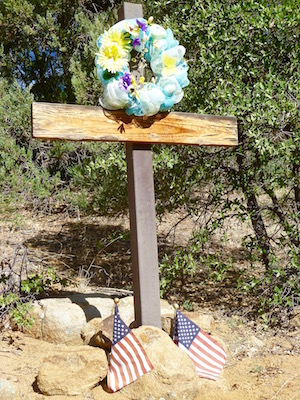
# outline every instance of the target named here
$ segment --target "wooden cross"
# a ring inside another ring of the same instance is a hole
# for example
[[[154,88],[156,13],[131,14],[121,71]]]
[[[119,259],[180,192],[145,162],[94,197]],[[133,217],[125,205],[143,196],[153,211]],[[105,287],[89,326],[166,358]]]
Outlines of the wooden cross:
[[[174,112],[161,113],[151,117],[143,117],[127,116],[124,111],[110,111],[104,110],[99,107],[62,104],[42,103],[34,103],[32,105],[32,133],[34,138],[48,140],[100,141],[105,142],[126,142],[126,147],[130,225],[131,254],[133,270],[133,282],[136,326],[147,325],[161,327],[157,240],[156,231],[155,201],[152,160],[151,144],[203,145],[208,146],[234,146],[238,144],[237,118]],[[139,18],[143,16],[141,4],[133,4],[125,2],[119,12],[119,20],[135,18]]]

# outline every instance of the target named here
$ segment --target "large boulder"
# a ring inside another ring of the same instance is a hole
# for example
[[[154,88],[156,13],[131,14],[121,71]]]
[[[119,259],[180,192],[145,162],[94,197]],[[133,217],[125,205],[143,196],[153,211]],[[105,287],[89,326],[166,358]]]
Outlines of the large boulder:
[[[201,381],[197,374],[193,363],[186,353],[177,347],[167,333],[157,328],[148,326],[143,326],[133,330],[133,332],[141,343],[153,365],[153,370],[148,373],[124,388],[119,392],[113,395],[106,393],[101,386],[96,388],[92,391],[95,400],[103,400],[111,398],[118,400],[138,400],[169,400],[173,399],[188,400],[198,400],[201,387]]]
[[[111,315],[111,311],[114,304],[113,298],[103,294],[104,295],[90,293],[90,294],[75,293],[70,295],[69,294],[69,298],[73,304],[77,304],[84,311],[87,322],[95,318],[100,318],[104,319]]]
[[[3,379],[0,378],[0,400],[17,400],[20,398],[19,395],[19,389],[18,385],[14,383],[7,380]]]
[[[87,346],[74,347],[70,347],[57,353],[48,356],[44,360],[38,372],[37,381],[38,387],[42,394],[50,396],[57,395],[74,396],[86,393],[90,390],[97,384],[104,379],[107,374],[108,365],[106,355],[104,350]]]
[[[44,299],[34,303],[33,313],[32,314],[35,321],[32,327],[28,331],[32,336],[54,343],[59,343],[71,345],[78,345],[82,344],[81,331],[86,322],[86,318],[84,312],[77,304],[73,304],[70,300],[65,298],[63,299]]]
[[[104,318],[109,316],[114,303],[112,299],[107,297],[97,297],[80,294],[73,294],[66,298],[59,298],[43,299],[35,302],[33,308],[32,315],[35,321],[32,327],[26,331],[32,336],[54,343],[61,343],[69,345],[80,345],[84,343],[81,334],[83,329],[88,321],[99,317]]]

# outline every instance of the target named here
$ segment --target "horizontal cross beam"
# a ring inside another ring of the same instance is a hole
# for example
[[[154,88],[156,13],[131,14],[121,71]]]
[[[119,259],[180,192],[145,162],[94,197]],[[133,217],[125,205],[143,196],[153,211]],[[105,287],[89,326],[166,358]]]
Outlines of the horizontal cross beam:
[[[32,134],[34,138],[48,140],[62,139],[62,140],[118,142],[133,143],[166,144],[216,146],[234,146],[238,144],[238,136],[237,121],[235,117],[227,117],[176,112],[160,113],[150,117],[138,117],[126,115],[124,111],[110,111],[104,110],[100,107],[37,102],[33,102],[32,107]]]

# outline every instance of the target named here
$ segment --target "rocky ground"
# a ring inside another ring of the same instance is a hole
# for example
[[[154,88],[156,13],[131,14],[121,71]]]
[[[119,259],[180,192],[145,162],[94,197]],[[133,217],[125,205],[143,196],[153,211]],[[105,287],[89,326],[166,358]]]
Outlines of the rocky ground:
[[[242,400],[246,399],[275,400],[300,399],[300,379],[299,330],[285,335],[272,335],[267,333],[254,331],[237,319],[230,319],[209,313],[187,313],[187,315],[208,331],[213,326],[212,336],[225,346],[228,359],[220,378],[215,382],[198,378],[192,371],[187,359],[179,359],[177,348],[166,334],[159,342],[158,347],[151,351],[146,345],[153,342],[153,331],[147,341],[141,332],[139,336],[135,331],[156,368],[156,374],[151,382],[144,377],[140,379],[139,385],[132,384],[131,390],[112,395],[105,392],[96,384],[106,376],[104,352],[100,354],[100,349],[86,344],[65,344],[60,335],[55,341],[55,335],[48,335],[47,339],[53,342],[32,337],[28,334],[8,330],[1,333],[0,344],[0,399],[23,399],[34,400],[50,398],[54,400],[83,399],[145,399],[179,399],[196,400],[200,399],[225,400]],[[20,397],[1,396],[1,381],[8,382]],[[170,393],[176,393],[178,397],[172,397]],[[73,364],[81,366],[74,369]],[[184,388],[184,392],[180,392],[180,388]],[[78,395],[78,390],[84,392]],[[97,385],[95,389],[90,388]]]
[[[218,305],[204,301],[195,305],[193,312],[184,311],[190,318],[224,345],[228,359],[221,376],[216,383],[193,376],[193,372],[183,374],[183,361],[177,353],[167,333],[136,332],[152,357],[161,353],[160,360],[155,359],[157,374],[150,372],[148,377],[142,377],[133,389],[117,394],[108,394],[98,384],[105,375],[105,358],[102,373],[99,362],[104,353],[97,346],[101,341],[91,340],[88,321],[108,317],[113,311],[113,295],[128,296],[129,264],[128,220],[109,221],[99,217],[85,219],[59,215],[47,217],[38,217],[23,212],[13,215],[3,215],[0,224],[1,237],[0,246],[2,258],[11,259],[18,245],[23,244],[20,252],[26,249],[27,267],[33,272],[39,273],[47,267],[52,266],[69,281],[69,286],[36,305],[36,324],[29,333],[12,330],[7,323],[0,333],[0,400],[21,399],[35,400],[48,398],[53,400],[82,399],[144,399],[229,400],[259,399],[264,400],[300,400],[300,310],[295,310],[294,315],[285,328],[268,329],[252,320],[247,319],[247,313],[235,312],[233,300],[231,305],[225,292],[226,302]],[[78,394],[67,392],[49,395],[37,378],[43,375],[55,376],[54,372],[48,373],[60,359],[62,382],[71,382],[72,375],[67,375],[70,365],[81,365],[78,379],[91,379],[89,388]],[[184,225],[179,232],[182,242],[188,238],[188,231]],[[117,280],[124,291],[114,293],[112,288]],[[54,296],[66,306],[50,306]],[[129,324],[132,310],[122,311]],[[165,390],[154,392],[154,382],[160,382],[159,387]],[[165,313],[172,313],[172,306],[165,303]],[[73,328],[68,331],[64,325],[67,318]],[[168,231],[169,226],[160,224],[160,232]],[[177,397],[166,387],[177,387]],[[69,332],[73,340],[63,338],[63,332]],[[173,346],[170,351],[166,352],[166,346]],[[163,353],[158,350],[161,344],[164,349]],[[61,311],[60,317],[53,310]],[[150,343],[157,343],[152,350]],[[166,322],[165,331],[171,325]],[[122,236],[122,244],[117,241]],[[105,297],[106,307],[102,305]],[[184,370],[190,371],[187,365]]]

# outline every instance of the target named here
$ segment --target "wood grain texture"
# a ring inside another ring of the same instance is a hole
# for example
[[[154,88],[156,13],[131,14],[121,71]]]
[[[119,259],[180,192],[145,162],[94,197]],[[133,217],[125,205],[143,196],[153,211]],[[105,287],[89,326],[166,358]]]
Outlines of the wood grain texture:
[[[137,143],[164,144],[201,145],[224,146],[234,146],[238,144],[237,118],[174,112],[157,114],[152,117],[143,117],[127,116],[124,111],[110,111],[104,110],[100,107],[50,103],[34,102],[32,106],[32,134],[34,138],[49,140],[102,141]]]

